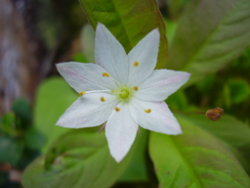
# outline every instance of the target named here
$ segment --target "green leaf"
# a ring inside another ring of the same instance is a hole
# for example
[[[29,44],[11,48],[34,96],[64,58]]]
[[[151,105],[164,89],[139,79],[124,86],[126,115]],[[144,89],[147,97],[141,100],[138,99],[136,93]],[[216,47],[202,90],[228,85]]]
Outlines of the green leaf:
[[[140,129],[139,134],[138,134],[141,138],[139,142],[136,144],[138,145],[136,150],[133,153],[133,155],[131,161],[126,170],[122,176],[119,180],[121,182],[144,182],[148,181],[148,177],[146,163],[146,156],[145,154],[147,150],[148,138],[148,131],[144,130],[145,129]]]
[[[250,127],[246,124],[238,120],[234,117],[226,114],[222,115],[221,119],[214,121],[210,120],[203,115],[197,114],[190,114],[184,118],[188,119],[194,123],[201,128],[208,131],[212,133],[226,142],[235,147],[240,147],[249,146],[250,148]]]
[[[165,0],[168,7],[168,9],[170,13],[171,18],[178,18],[180,14],[181,13],[184,6],[188,1],[189,0]]]
[[[45,81],[39,88],[37,97],[36,102],[34,116],[35,114],[35,125],[38,131],[39,131],[47,138],[47,144],[42,148],[45,152],[49,144],[53,142],[53,140],[63,133],[68,129],[56,126],[55,124],[58,119],[63,113],[72,103],[77,97],[77,96],[74,92],[62,78],[56,78],[51,78]]]
[[[5,163],[7,162],[14,166],[15,164],[16,166],[22,156],[23,148],[23,143],[18,140],[14,139],[10,137],[1,135],[0,138],[0,165],[1,163]]]
[[[83,27],[81,34],[82,52],[83,50],[83,52],[88,61],[89,62],[95,63],[94,62],[94,50],[95,36],[95,32],[92,27],[91,25],[87,24]]]
[[[165,20],[165,23],[167,27],[166,35],[167,37],[169,46],[171,46],[171,43],[173,40],[174,35],[176,31],[177,23],[173,21],[169,20]]]
[[[250,179],[240,164],[227,145],[212,135],[208,132],[203,130],[190,120],[184,117],[179,116],[179,121],[183,129],[183,135],[177,136],[171,136],[155,133],[151,133],[150,140],[150,154],[155,166],[158,179],[162,188],[171,187],[184,187],[207,188],[221,187],[230,188],[241,188],[250,187]]]
[[[34,128],[32,127],[30,128],[25,132],[24,139],[26,147],[30,149],[37,150],[41,148],[42,148],[46,141],[44,140],[46,140],[44,136],[45,135],[43,135],[38,131]]]
[[[186,96],[183,91],[177,91],[177,92],[169,97],[168,97],[166,101],[169,106],[173,109],[177,109],[180,110],[178,109],[184,110],[185,108],[185,110],[191,107],[191,106],[188,105],[188,101]]]
[[[14,113],[15,113],[17,121],[16,122],[16,128],[18,129],[22,129],[26,128],[30,126],[32,122],[32,110],[28,101],[25,99],[19,98],[21,99],[17,99],[13,104],[11,108]]]
[[[208,0],[210,1],[202,0],[189,1],[189,2],[181,18],[172,44],[170,48],[169,57],[168,68],[181,69],[192,73],[191,79],[189,83],[192,83],[201,79],[211,73],[216,72],[232,60],[242,54],[247,46],[250,45],[250,0]]]
[[[166,66],[167,54],[167,42],[165,34],[165,27],[159,10],[155,0],[97,0],[80,0],[90,21],[93,26],[96,26],[97,22],[100,22],[107,26],[116,37],[123,45],[127,52],[132,49],[132,47],[136,45],[138,41],[144,37],[150,31],[155,28],[159,28],[161,35],[161,40],[159,53],[158,58],[158,67],[162,68]]]
[[[85,63],[86,62],[88,62],[86,58],[82,52],[78,52],[74,54],[72,58],[73,61]]]
[[[16,117],[14,113],[12,112],[8,112],[10,113],[7,113],[1,117],[0,118],[0,134],[9,135],[15,136],[17,131],[15,129],[15,125]]]
[[[137,148],[137,143],[135,143],[130,152],[121,163],[116,163],[109,153],[108,147],[104,133],[92,128],[86,129],[87,128],[70,131],[58,138],[47,153],[46,157],[40,158],[33,162],[25,171],[23,177],[23,185],[27,188],[58,188],[56,187],[65,188],[108,188],[118,179],[127,167],[133,153]],[[141,138],[138,136],[137,140]]]
[[[220,119],[216,121],[212,121],[208,119],[203,115],[195,114],[190,114],[184,117],[196,125],[205,130],[211,133],[228,144],[234,148],[236,148],[240,155],[239,158],[243,164],[243,166],[250,174],[250,160],[249,162],[250,155],[250,128],[247,124],[236,119],[236,118],[229,115],[223,115]]]
[[[233,104],[237,104],[242,102],[248,99],[249,99],[250,94],[250,90],[249,83],[246,81],[242,79],[230,79],[227,84],[228,88],[229,88],[230,96],[231,99]]]

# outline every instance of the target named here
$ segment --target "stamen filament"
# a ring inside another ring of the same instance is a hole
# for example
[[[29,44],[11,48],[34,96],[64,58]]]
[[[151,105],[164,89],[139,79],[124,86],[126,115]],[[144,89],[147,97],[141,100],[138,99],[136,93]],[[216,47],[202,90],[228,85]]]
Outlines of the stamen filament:
[[[79,95],[82,96],[87,94],[96,93],[111,93],[111,90],[94,90],[92,91],[83,91],[79,92]]]

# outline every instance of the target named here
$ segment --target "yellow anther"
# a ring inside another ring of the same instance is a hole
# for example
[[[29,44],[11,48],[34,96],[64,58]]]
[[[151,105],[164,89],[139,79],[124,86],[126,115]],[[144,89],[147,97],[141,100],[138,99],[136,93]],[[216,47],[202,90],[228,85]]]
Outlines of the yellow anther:
[[[115,111],[119,112],[120,110],[120,108],[116,107],[115,106]]]
[[[147,113],[151,113],[151,109],[145,109],[144,112]]]
[[[139,90],[138,86],[134,86],[133,89],[134,91],[138,91]]]
[[[103,97],[101,97],[100,100],[101,102],[105,102],[107,100]]]
[[[82,96],[87,93],[84,91],[82,91],[78,93],[80,94],[78,95]]]
[[[133,64],[134,67],[138,67],[140,63],[137,61],[136,60]]]
[[[110,77],[110,74],[106,72],[105,72],[101,74],[103,75],[101,76],[106,77]]]

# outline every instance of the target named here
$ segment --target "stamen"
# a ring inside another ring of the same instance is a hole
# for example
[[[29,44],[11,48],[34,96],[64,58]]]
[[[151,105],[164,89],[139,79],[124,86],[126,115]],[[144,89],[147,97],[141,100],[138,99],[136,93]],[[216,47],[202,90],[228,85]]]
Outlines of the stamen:
[[[101,76],[106,77],[110,77],[110,74],[106,72],[105,72],[101,74],[103,75]]]
[[[138,91],[139,87],[138,89],[138,86],[134,86],[133,89],[133,90]]]
[[[118,112],[120,111],[120,108],[116,107],[115,106],[115,111]]]
[[[133,64],[134,67],[138,67],[140,63],[137,61],[136,60]]]
[[[83,91],[79,92],[79,95],[82,96],[86,94],[86,91]]]
[[[147,113],[151,113],[152,110],[149,108],[150,109],[145,109],[144,112]]]
[[[100,100],[101,102],[105,102],[107,100],[103,97],[101,97]]]
[[[82,96],[87,94],[96,93],[106,93],[110,94],[112,92],[109,90],[95,90],[93,91],[83,91],[79,92],[79,95]],[[104,99],[105,99],[105,98],[104,97]]]

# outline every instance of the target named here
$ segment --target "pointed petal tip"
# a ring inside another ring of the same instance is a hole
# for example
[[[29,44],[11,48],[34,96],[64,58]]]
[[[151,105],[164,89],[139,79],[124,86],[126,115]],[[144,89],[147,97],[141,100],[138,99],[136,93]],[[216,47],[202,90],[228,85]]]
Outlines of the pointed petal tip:
[[[187,72],[183,72],[183,77],[185,81],[183,82],[185,83],[190,79],[191,75],[191,74]]]
[[[104,32],[105,31],[109,31],[105,25],[100,22],[98,22],[96,28],[96,33]]]
[[[56,67],[58,71],[61,67],[63,63],[57,63],[56,66]]]
[[[172,127],[171,131],[170,129],[164,130],[158,131],[160,130],[155,131],[157,130],[149,130],[152,131],[164,134],[169,135],[179,135],[183,133],[180,127],[176,127],[174,128]]]
[[[63,117],[62,115],[57,121],[55,124],[56,126],[66,128],[79,128],[77,127],[72,126],[73,124],[70,126],[69,127],[68,121],[67,123]]]
[[[188,72],[184,72],[187,78],[189,79],[191,75],[192,74]]]
[[[59,127],[68,128],[72,128],[77,129],[82,127],[77,127],[73,125],[75,124],[71,124],[69,127],[69,125],[66,121],[66,124],[60,117],[59,119],[56,123],[55,125]]]
[[[176,131],[171,134],[172,135],[179,135],[183,133],[180,127],[179,128],[175,130]]]
[[[78,62],[59,62],[61,63],[57,63],[56,66],[57,70],[60,70],[66,65],[74,63],[80,63]]]
[[[149,31],[148,36],[154,37],[156,40],[160,40],[160,32],[158,28],[153,29],[150,33]]]
[[[103,23],[99,22],[97,23],[97,27],[105,27]]]
[[[68,127],[66,126],[65,125],[63,122],[61,117],[60,117],[55,124],[56,126],[63,127]]]
[[[123,159],[125,157],[117,156],[113,155],[115,154],[111,154],[113,158],[116,162],[116,163],[120,163]]]
[[[182,134],[182,130],[180,125],[178,121],[176,120],[177,121],[171,132],[171,133],[168,134],[174,135],[178,135]]]
[[[155,35],[160,35],[160,33],[159,28],[157,28],[153,29],[150,33],[155,33]]]

